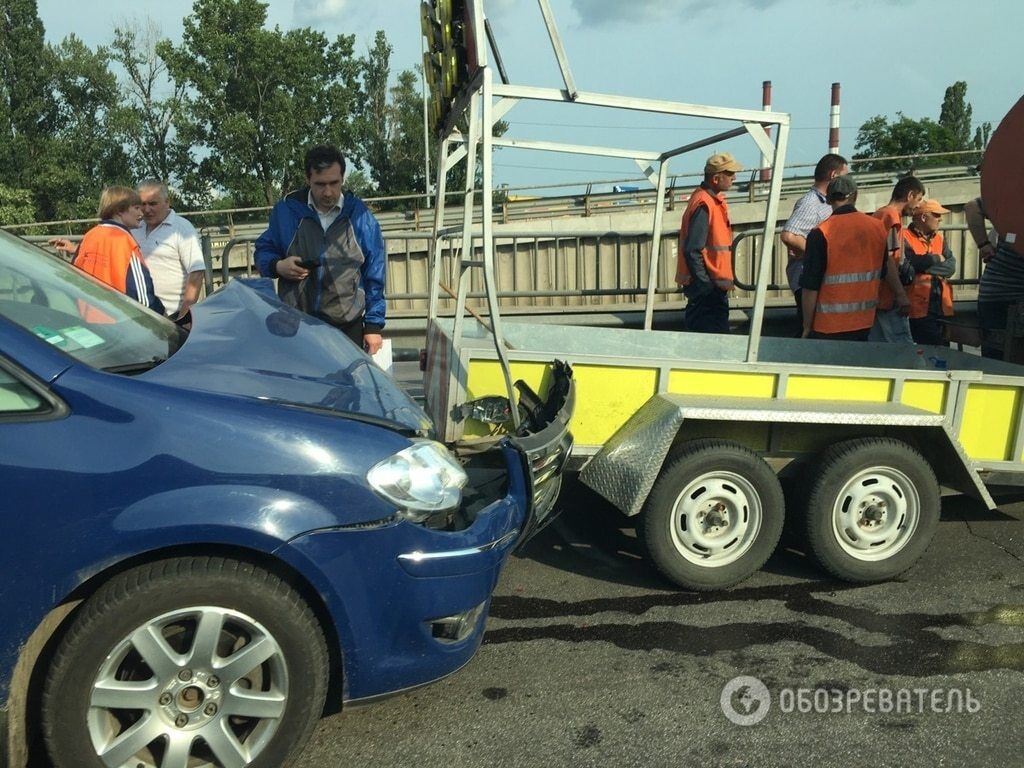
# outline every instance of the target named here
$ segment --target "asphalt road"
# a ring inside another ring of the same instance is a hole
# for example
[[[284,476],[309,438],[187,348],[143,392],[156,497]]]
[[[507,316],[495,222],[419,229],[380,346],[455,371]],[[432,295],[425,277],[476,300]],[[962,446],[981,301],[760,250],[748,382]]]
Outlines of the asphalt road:
[[[896,582],[857,588],[825,578],[798,551],[779,549],[760,574],[724,593],[696,594],[673,590],[643,558],[626,521],[581,488],[571,486],[563,495],[564,515],[508,563],[495,595],[485,641],[475,659],[456,675],[427,688],[323,719],[299,766],[319,766],[646,766],[1020,766],[1024,759],[1024,504],[1009,504],[992,513],[963,498],[945,498],[939,531],[924,559]],[[723,688],[739,675],[757,678],[768,690],[760,699],[756,681],[740,681],[727,699],[731,713],[761,722],[744,727],[726,718],[721,701]]]

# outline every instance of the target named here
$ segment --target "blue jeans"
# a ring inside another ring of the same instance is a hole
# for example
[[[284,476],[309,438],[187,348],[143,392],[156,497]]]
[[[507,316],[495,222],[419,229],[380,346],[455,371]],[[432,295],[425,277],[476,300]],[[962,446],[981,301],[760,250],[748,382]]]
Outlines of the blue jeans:
[[[875,320],[868,337],[868,341],[914,344],[908,317],[899,314],[896,308],[889,310],[877,310]]]

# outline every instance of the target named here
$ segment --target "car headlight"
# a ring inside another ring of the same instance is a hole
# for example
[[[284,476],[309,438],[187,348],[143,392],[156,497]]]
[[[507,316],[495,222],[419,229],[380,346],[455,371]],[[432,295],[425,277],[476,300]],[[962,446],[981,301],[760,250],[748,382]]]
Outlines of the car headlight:
[[[412,521],[421,522],[434,513],[456,508],[461,502],[461,490],[468,480],[467,475],[448,450],[442,444],[432,441],[416,441],[413,445],[376,464],[367,474],[367,481],[374,490],[399,508],[399,512]]]

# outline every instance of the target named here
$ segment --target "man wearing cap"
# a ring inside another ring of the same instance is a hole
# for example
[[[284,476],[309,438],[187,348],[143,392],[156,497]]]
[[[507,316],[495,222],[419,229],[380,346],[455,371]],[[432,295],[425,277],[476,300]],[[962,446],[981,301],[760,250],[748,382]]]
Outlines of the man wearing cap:
[[[851,175],[835,177],[827,186],[826,197],[833,209],[833,214],[807,235],[803,274],[800,279],[804,317],[803,337],[842,340],[866,340],[874,322],[880,287],[883,281],[891,287],[900,306],[909,305],[888,250],[888,231],[880,220],[856,210],[857,186]]]
[[[913,214],[911,224],[902,232],[905,259],[913,267],[915,274],[914,282],[907,290],[910,301],[910,327],[915,344],[945,345],[942,318],[953,315],[952,290],[948,280],[956,271],[956,260],[939,230],[943,214],[951,212],[934,200],[928,200],[918,205]]]
[[[688,331],[710,333],[729,333],[729,315],[728,292],[734,288],[734,277],[732,261],[732,233],[727,204],[724,193],[732,187],[736,173],[743,168],[730,153],[719,153],[708,158],[704,170],[704,181],[691,195],[681,223],[676,281],[682,288],[687,299],[685,322]]]

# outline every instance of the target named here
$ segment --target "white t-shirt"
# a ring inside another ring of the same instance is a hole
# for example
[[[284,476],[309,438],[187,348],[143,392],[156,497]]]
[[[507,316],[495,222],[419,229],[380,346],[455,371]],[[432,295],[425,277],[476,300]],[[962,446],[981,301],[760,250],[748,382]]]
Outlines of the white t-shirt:
[[[200,240],[194,226],[170,209],[168,216],[147,235],[147,224],[131,231],[139,245],[153,280],[155,293],[160,299],[169,315],[174,316],[178,314],[189,273],[205,270],[205,266]]]

